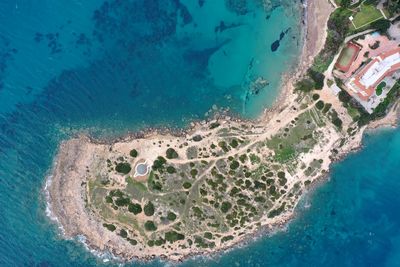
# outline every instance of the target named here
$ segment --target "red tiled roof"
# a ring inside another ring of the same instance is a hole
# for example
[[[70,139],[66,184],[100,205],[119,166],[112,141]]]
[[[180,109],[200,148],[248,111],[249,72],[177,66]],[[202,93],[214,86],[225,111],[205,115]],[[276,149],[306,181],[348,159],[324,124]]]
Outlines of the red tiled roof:
[[[400,63],[395,64],[390,67],[376,82],[370,86],[367,87],[360,82],[361,79],[364,75],[374,64],[383,60],[397,53],[400,53],[400,47],[385,53],[383,53],[379,56],[375,58],[369,63],[355,76],[353,81],[352,82],[353,84],[357,86],[358,92],[356,93],[359,98],[365,101],[367,101],[372,94],[374,94],[376,88],[383,79],[388,76],[400,69]],[[380,58],[381,60],[378,59]]]

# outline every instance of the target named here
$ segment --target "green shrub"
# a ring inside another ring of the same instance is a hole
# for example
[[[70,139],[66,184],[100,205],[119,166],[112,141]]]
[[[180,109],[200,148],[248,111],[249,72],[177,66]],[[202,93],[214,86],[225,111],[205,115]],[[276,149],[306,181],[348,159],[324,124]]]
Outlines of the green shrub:
[[[243,155],[240,155],[239,159],[242,163],[246,163],[245,162],[247,159],[247,155],[246,154],[242,154]]]
[[[113,203],[113,200],[111,196],[107,196],[105,197],[106,203]]]
[[[204,237],[208,239],[212,239],[213,237],[212,233],[210,232],[205,232],[204,235]]]
[[[261,203],[265,202],[267,200],[265,198],[261,196],[258,196],[254,198],[254,201]]]
[[[172,174],[176,172],[176,169],[172,166],[168,166],[167,169],[166,169],[169,174]]]
[[[320,98],[319,94],[313,94],[312,99],[315,101],[319,99]]]
[[[234,170],[238,168],[240,164],[239,163],[238,161],[234,160],[230,165],[230,169]]]
[[[388,4],[387,9],[389,12],[391,16],[392,16],[400,12],[400,3],[399,1],[391,0],[387,2],[389,3]],[[395,20],[395,21],[399,21],[400,17],[398,16]]]
[[[183,188],[188,189],[192,186],[190,182],[184,182],[183,184]]]
[[[324,102],[321,100],[319,100],[316,104],[316,108],[320,110],[322,110],[324,107]]]
[[[165,240],[166,240],[171,243],[173,243],[179,240],[184,240],[185,236],[182,234],[175,231],[169,231],[165,233]]]
[[[230,146],[233,148],[236,148],[238,145],[238,141],[235,139],[234,139],[230,142]]]
[[[341,90],[338,95],[339,100],[344,103],[346,103],[350,102],[351,98],[352,99],[350,95],[346,92],[343,90]]]
[[[221,242],[223,243],[233,239],[234,237],[231,235],[227,235],[229,236],[225,236],[221,238]]]
[[[332,119],[332,123],[339,128],[343,127],[342,126],[342,120],[340,118],[336,117]]]
[[[129,213],[130,212],[131,212],[136,215],[142,212],[142,208],[140,204],[134,203],[132,204],[131,202],[128,206]]]
[[[284,186],[287,182],[287,179],[285,178],[280,178],[279,181],[280,186]]]
[[[121,163],[118,163],[115,168],[116,171],[123,174],[127,174],[131,171],[131,167],[129,163],[125,162]]]
[[[257,189],[261,189],[266,190],[266,186],[265,183],[255,180],[254,183],[254,188]]]
[[[268,218],[273,218],[281,214],[285,209],[286,202],[285,204],[285,202],[278,208],[273,210],[268,213]]]
[[[122,229],[121,229],[119,234],[121,237],[126,238],[128,234],[126,230]]]
[[[305,78],[301,80],[295,84],[295,90],[305,92],[309,92],[313,90],[315,85],[313,81]]]
[[[137,245],[138,242],[134,239],[127,238],[127,239],[130,243],[132,245]]]
[[[153,167],[152,165],[153,170],[155,170],[162,169],[165,163],[166,163],[166,159],[160,156],[158,156],[156,160],[153,163]]]
[[[146,216],[151,216],[153,215],[155,210],[154,206],[152,202],[147,202],[149,203],[146,203],[143,209]]]
[[[136,149],[132,149],[130,152],[130,156],[136,158],[138,155],[138,153]]]
[[[168,212],[167,217],[167,218],[169,221],[173,221],[177,218],[176,214],[172,212]]]
[[[223,149],[222,150],[225,152],[228,152],[229,150],[229,149],[225,141],[220,141],[218,144],[219,147]]]
[[[125,197],[120,197],[115,200],[115,205],[122,207],[120,206],[126,206],[130,204],[130,199]]]
[[[210,129],[213,129],[218,127],[221,125],[217,122],[214,122],[210,124]]]
[[[197,135],[193,137],[193,141],[198,142],[202,140],[202,137],[199,135]]]
[[[112,232],[116,230],[116,227],[112,224],[108,224],[104,223],[103,226],[108,229],[108,230]]]
[[[191,176],[194,178],[198,173],[197,169],[192,169],[190,172]]]
[[[330,103],[326,103],[322,111],[324,114],[328,112],[332,106],[332,104]]]
[[[114,197],[123,197],[123,192],[121,190],[117,189],[118,190],[112,190],[109,192],[109,196]]]
[[[285,178],[285,172],[279,171],[277,174],[278,178],[282,178],[281,179]]]
[[[161,191],[162,189],[162,184],[160,182],[152,180],[151,182],[150,180],[150,187],[152,190]]]
[[[308,72],[308,74],[314,82],[314,85],[315,89],[319,90],[323,88],[324,84],[324,82],[325,76],[321,73],[312,69],[309,69]]]
[[[221,205],[221,211],[225,213],[226,213],[231,209],[232,205],[231,203],[227,202],[223,202]]]
[[[351,0],[340,0],[340,6],[346,8],[350,6],[351,2]]]
[[[160,246],[164,244],[165,244],[165,240],[161,238],[157,240],[153,243],[157,246]]]
[[[147,232],[148,231],[156,231],[157,229],[157,228],[153,221],[146,221],[144,225],[144,226]]]
[[[179,155],[178,154],[173,148],[168,148],[166,152],[166,157],[169,159],[173,159],[178,158]]]

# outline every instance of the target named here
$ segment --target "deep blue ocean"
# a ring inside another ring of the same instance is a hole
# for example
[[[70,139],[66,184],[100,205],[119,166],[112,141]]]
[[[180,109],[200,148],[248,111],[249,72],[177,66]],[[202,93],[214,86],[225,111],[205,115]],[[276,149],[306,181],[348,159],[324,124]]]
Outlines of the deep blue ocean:
[[[274,102],[278,94],[282,75],[294,68],[301,46],[301,0],[109,0],[0,0],[0,266],[111,266],[118,263],[94,256],[77,240],[64,240],[56,227],[46,215],[46,201],[43,188],[59,143],[63,140],[82,132],[104,138],[110,138],[152,126],[185,127],[192,121],[206,118],[220,107],[245,118],[254,118]],[[366,135],[363,150],[351,155],[334,166],[330,178],[304,197],[295,218],[284,231],[257,239],[247,245],[211,258],[196,258],[185,261],[184,266],[400,266],[400,130],[379,131]],[[156,260],[149,263],[132,262],[131,266],[164,266],[170,264]],[[256,86],[256,81],[265,80],[266,86]]]

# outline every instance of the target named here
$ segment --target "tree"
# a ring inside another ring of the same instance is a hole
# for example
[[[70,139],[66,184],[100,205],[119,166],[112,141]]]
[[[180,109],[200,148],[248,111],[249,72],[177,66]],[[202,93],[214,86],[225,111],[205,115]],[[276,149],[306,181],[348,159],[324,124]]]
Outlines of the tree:
[[[339,100],[344,103],[348,103],[351,99],[351,96],[346,92],[342,90],[341,90],[338,95]]]
[[[108,229],[108,230],[112,232],[116,230],[116,227],[112,224],[108,224],[104,223],[103,226]]]
[[[320,110],[322,110],[324,107],[324,102],[321,100],[319,100],[316,104],[316,108]]]
[[[144,225],[145,229],[148,231],[155,231],[157,230],[157,226],[155,225],[153,221],[146,221]]]
[[[154,213],[155,209],[153,204],[151,203],[153,202],[149,202],[146,204],[145,205],[143,209],[146,216],[152,216]]]
[[[175,213],[171,212],[168,212],[167,217],[168,220],[170,221],[174,221],[176,218],[177,217]]]
[[[129,163],[125,162],[121,163],[118,163],[115,168],[116,171],[123,174],[127,174],[131,171],[131,167]]]
[[[138,155],[138,153],[136,149],[132,149],[130,152],[130,156],[136,158]]]
[[[296,83],[295,88],[296,90],[304,92],[309,92],[313,90],[314,88],[314,82],[312,80],[308,79],[302,79],[302,80]]]
[[[230,165],[230,169],[234,170],[238,168],[240,164],[239,163],[238,161],[234,160]]]
[[[223,202],[221,205],[221,211],[225,213],[226,213],[231,209],[232,205],[231,203],[227,202]]]
[[[176,172],[176,169],[172,166],[168,166],[167,169],[166,169],[169,174],[172,174]]]
[[[390,14],[392,15],[396,14],[400,12],[400,1],[396,0],[389,0],[388,3],[388,4],[387,8]]]
[[[119,234],[120,234],[121,237],[126,238],[128,234],[126,230],[122,229],[121,229]]]
[[[156,170],[161,169],[166,162],[165,158],[164,158],[160,156],[158,156],[156,160],[153,163],[153,167],[152,165],[153,170]]]
[[[188,189],[191,187],[191,183],[189,182],[184,182],[183,184],[183,188]]]
[[[321,73],[312,69],[309,69],[308,72],[308,74],[310,77],[315,83],[314,87],[316,88],[314,89],[322,89],[324,85],[324,82],[325,76]]]
[[[178,153],[172,148],[168,148],[166,152],[166,156],[169,160],[170,159],[178,158]]]
[[[134,203],[132,204],[131,202],[128,206],[129,213],[130,212],[131,212],[136,215],[142,212],[142,208],[140,204]]]

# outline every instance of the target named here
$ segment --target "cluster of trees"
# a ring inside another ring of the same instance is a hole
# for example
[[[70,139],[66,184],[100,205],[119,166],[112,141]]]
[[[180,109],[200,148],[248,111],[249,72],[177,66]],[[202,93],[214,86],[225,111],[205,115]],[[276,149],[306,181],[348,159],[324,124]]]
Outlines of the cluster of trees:
[[[370,27],[373,28],[382,33],[386,33],[389,28],[390,28],[391,24],[390,20],[385,19],[382,19],[375,21],[370,24]]]
[[[387,6],[386,7],[390,14],[390,15],[394,16],[393,15],[400,13],[400,1],[396,0],[389,0],[386,2]]]

